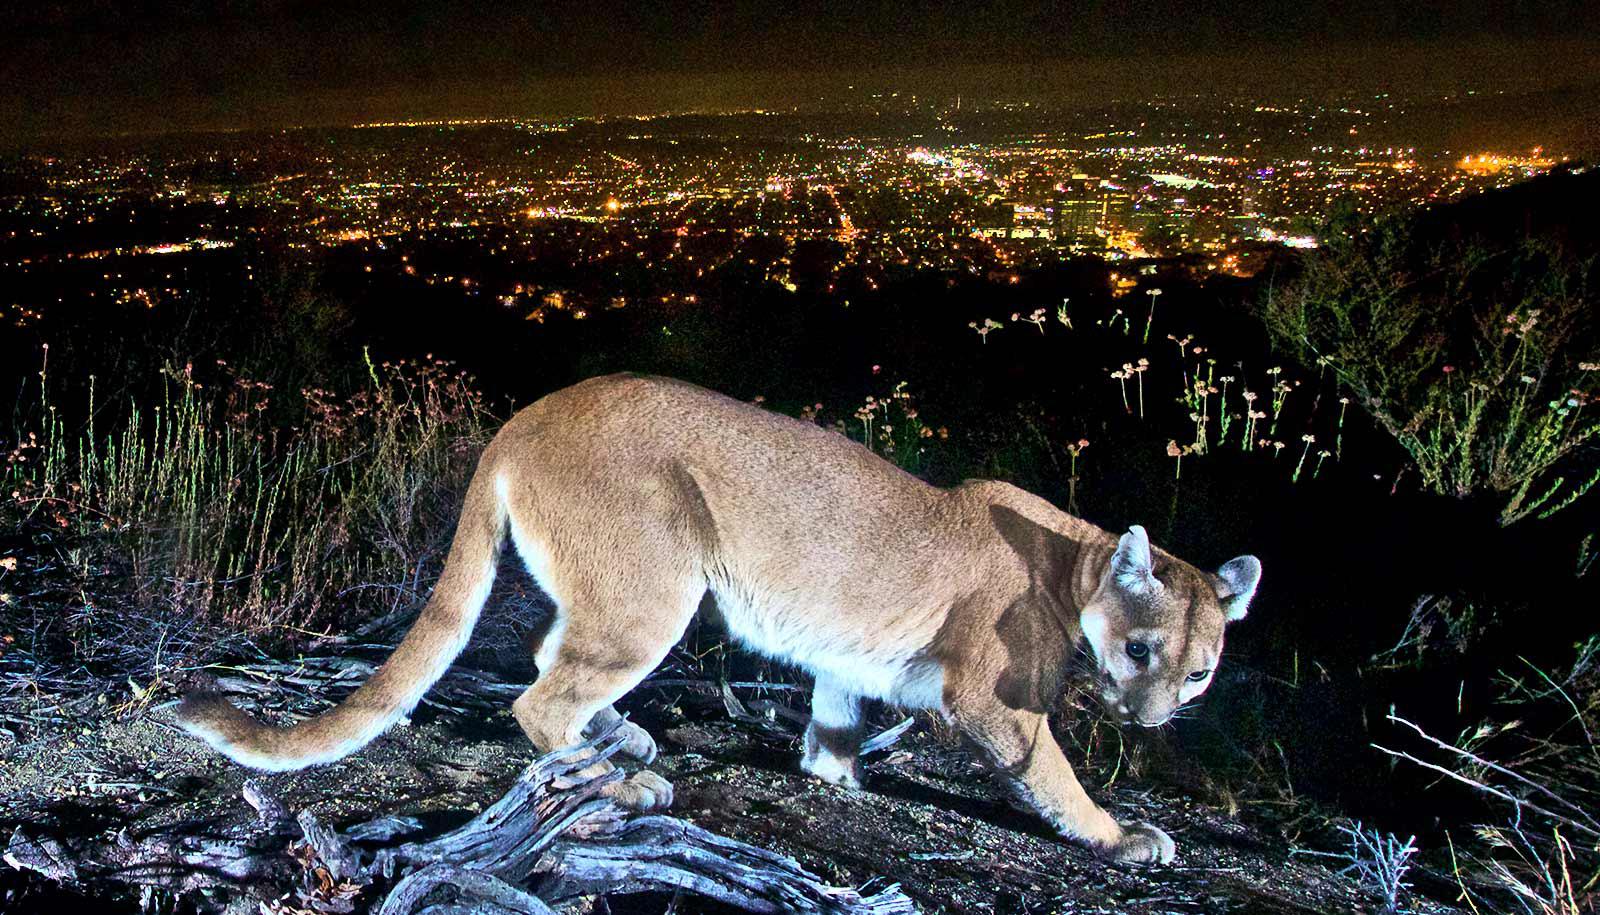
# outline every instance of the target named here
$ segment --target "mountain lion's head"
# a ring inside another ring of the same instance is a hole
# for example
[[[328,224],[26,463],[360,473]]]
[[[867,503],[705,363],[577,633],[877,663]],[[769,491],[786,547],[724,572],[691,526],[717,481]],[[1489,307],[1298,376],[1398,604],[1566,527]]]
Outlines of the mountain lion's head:
[[[1212,575],[1170,556],[1153,554],[1145,529],[1135,524],[1122,537],[1096,592],[1080,613],[1080,624],[1102,675],[1101,694],[1107,708],[1126,722],[1152,727],[1167,723],[1181,707],[1207,690],[1221,656],[1226,624],[1244,617],[1261,575],[1261,563],[1253,556],[1241,556],[1226,563]]]

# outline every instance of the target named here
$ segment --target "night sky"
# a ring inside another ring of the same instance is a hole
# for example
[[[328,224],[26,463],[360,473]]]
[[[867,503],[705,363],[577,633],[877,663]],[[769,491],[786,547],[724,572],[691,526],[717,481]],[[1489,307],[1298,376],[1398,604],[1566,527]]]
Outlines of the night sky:
[[[9,3],[0,24],[0,134],[9,139],[88,133],[347,122],[400,117],[636,113],[685,108],[800,104],[855,84],[953,91],[1025,94],[1068,100],[1190,90],[1325,90],[1343,87],[1529,81],[1546,86],[1600,81],[1600,4],[1582,0],[1433,2],[1037,2],[778,3],[741,1],[686,4],[331,2],[265,0],[196,3]]]

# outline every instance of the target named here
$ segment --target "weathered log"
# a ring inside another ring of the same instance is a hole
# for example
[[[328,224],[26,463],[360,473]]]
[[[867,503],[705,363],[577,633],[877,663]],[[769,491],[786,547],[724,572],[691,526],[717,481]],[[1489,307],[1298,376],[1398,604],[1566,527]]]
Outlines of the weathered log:
[[[305,842],[313,849],[332,880],[356,879],[361,882],[366,882],[367,873],[360,863],[358,855],[338,832],[322,823],[310,810],[303,810],[297,819]]]
[[[212,824],[187,824],[139,837],[124,828],[108,842],[92,843],[79,854],[78,865],[86,879],[158,887],[181,893],[205,888],[278,883],[293,872],[293,862],[284,855],[291,833],[251,825],[244,830],[228,829]]]
[[[247,779],[240,791],[244,799],[257,813],[258,820],[263,828],[275,831],[283,831],[294,819],[282,801],[268,791],[255,779]]]
[[[435,863],[412,873],[397,884],[383,903],[378,915],[411,915],[427,895],[445,886],[453,887],[460,896],[470,897],[470,902],[430,906],[418,915],[445,915],[449,913],[483,913],[493,915],[553,915],[553,910],[535,895],[484,872],[445,863]]]
[[[428,842],[408,844],[379,854],[378,866],[387,872],[398,863],[471,862],[470,867],[517,883],[540,876],[539,895],[552,900],[592,894],[682,890],[755,912],[856,913],[881,915],[916,911],[912,902],[893,886],[867,897],[852,889],[828,886],[787,856],[719,836],[677,818],[658,816],[627,818],[599,792],[620,774],[615,772],[563,789],[553,788],[571,773],[614,754],[621,746],[614,729],[571,750],[546,755],[531,765],[507,794],[468,824]]]
[[[580,772],[619,751],[622,742],[615,727],[580,745],[542,756],[527,767],[503,797],[466,824],[433,838],[383,847],[367,862],[353,842],[386,842],[417,829],[417,821],[389,816],[335,831],[307,810],[295,817],[257,782],[247,782],[242,793],[257,817],[225,828],[215,823],[191,823],[135,838],[125,830],[108,842],[102,837],[72,842],[15,831],[3,858],[9,865],[67,883],[111,882],[164,888],[179,893],[220,886],[248,889],[265,898],[277,898],[293,887],[302,907],[326,913],[354,912],[360,897],[399,877],[380,907],[384,915],[449,915],[471,911],[522,915],[547,915],[546,902],[581,895],[649,891],[688,892],[751,911],[885,915],[915,912],[914,904],[893,885],[869,894],[827,884],[784,855],[719,836],[679,819],[663,816],[630,817],[603,795],[604,788],[623,776],[619,770],[588,778]],[[452,893],[455,897],[430,905],[431,896]]]
[[[49,837],[34,838],[28,835],[19,826],[10,838],[3,860],[15,870],[35,872],[57,882],[74,883],[80,879],[74,856],[57,841]]]
[[[853,889],[825,885],[791,858],[714,834],[678,818],[654,816],[625,820],[604,835],[556,842],[535,870],[546,877],[538,892],[549,899],[563,899],[582,894],[680,890],[709,898],[753,912],[774,913],[858,913],[862,915],[893,915],[916,912],[915,905],[894,884],[867,896]]]
[[[529,877],[539,856],[559,835],[587,817],[614,818],[621,815],[615,805],[599,796],[604,786],[622,778],[620,769],[590,779],[573,779],[575,772],[614,755],[623,743],[615,727],[575,747],[541,756],[525,769],[507,793],[466,824],[428,841],[407,843],[378,852],[372,869],[390,877],[400,865],[415,867],[440,862],[459,863],[518,883]]]

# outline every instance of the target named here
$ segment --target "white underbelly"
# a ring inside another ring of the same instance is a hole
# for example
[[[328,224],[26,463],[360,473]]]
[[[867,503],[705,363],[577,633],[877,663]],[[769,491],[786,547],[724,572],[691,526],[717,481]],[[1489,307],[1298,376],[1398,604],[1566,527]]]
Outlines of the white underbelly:
[[[809,608],[804,613],[783,607],[781,601],[755,599],[733,588],[714,588],[718,607],[733,639],[757,653],[798,666],[815,676],[831,678],[854,694],[909,708],[941,708],[943,703],[943,669],[938,662],[926,656],[922,645],[893,632],[866,631],[845,622],[843,615]]]

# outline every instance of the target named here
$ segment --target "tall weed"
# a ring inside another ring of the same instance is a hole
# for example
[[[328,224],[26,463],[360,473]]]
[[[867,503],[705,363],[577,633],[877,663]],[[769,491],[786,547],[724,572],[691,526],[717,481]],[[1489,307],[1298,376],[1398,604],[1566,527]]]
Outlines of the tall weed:
[[[411,588],[444,547],[467,475],[490,426],[488,411],[468,376],[443,361],[367,363],[367,386],[343,396],[315,388],[299,392],[288,409],[269,409],[277,392],[218,361],[202,375],[192,364],[167,367],[149,399],[109,405],[96,403],[94,378],[88,379],[86,403],[71,411],[56,406],[53,380],[41,370],[27,429],[20,427],[2,473],[12,522],[37,521],[98,546],[130,564],[145,600],[169,600],[184,609],[255,632],[307,630],[388,606],[399,589]],[[64,412],[86,417],[81,426],[69,427]],[[298,420],[286,425],[272,418],[286,413]]]

